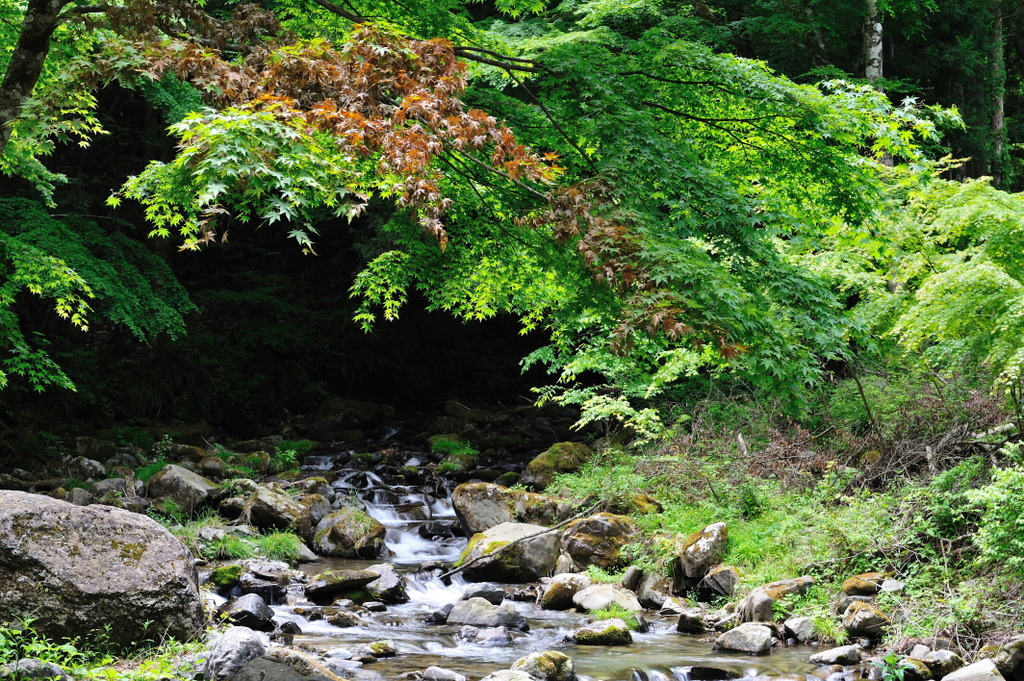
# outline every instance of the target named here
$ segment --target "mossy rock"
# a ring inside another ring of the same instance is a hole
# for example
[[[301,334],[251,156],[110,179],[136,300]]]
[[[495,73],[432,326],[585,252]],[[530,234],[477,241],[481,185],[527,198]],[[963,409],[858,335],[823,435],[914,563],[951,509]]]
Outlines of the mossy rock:
[[[528,464],[520,479],[521,484],[544,490],[552,481],[556,473],[567,473],[576,471],[593,455],[593,451],[586,444],[578,442],[558,442],[537,456]]]
[[[244,569],[241,564],[229,564],[219,566],[213,569],[210,574],[209,579],[212,584],[221,589],[234,587],[239,581],[243,573]]]
[[[577,644],[584,645],[600,645],[604,646],[623,645],[630,645],[633,641],[632,635],[626,622],[617,618],[613,618],[593,623],[577,630],[574,634],[574,639]]]

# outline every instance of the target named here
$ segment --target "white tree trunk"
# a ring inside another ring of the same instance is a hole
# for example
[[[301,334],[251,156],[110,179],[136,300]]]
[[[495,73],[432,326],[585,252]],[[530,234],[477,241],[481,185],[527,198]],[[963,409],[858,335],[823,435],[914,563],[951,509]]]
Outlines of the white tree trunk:
[[[865,77],[870,81],[875,81],[883,77],[883,25],[880,12],[878,7],[877,0],[866,0],[866,8],[864,32],[865,66]]]

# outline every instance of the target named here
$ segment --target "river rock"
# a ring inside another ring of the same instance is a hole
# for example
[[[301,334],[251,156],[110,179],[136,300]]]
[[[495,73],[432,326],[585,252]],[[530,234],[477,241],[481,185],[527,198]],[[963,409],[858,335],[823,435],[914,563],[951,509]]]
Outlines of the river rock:
[[[636,591],[639,602],[646,608],[653,609],[661,609],[667,600],[671,598],[673,586],[673,580],[669,577],[652,572],[644,574]]]
[[[776,602],[785,598],[790,595],[805,593],[814,583],[813,577],[807,576],[802,577],[775,581],[756,588],[740,601],[736,608],[739,619],[744,622],[773,622],[775,617],[774,606]]]
[[[214,497],[218,490],[218,486],[210,480],[197,473],[176,465],[169,464],[154,475],[147,483],[147,489],[150,497],[164,497],[172,500],[184,511],[191,514],[206,504]]]
[[[1016,676],[1015,672],[1024,660],[1024,636],[1017,636],[1007,641],[1001,645],[991,654],[986,656],[991,658],[1001,673],[1007,677]]]
[[[852,596],[856,595],[863,596],[869,596],[877,594],[881,589],[883,582],[892,575],[875,572],[870,572],[853,576],[844,581],[842,588],[843,595]]]
[[[505,522],[516,522],[547,526],[563,521],[572,515],[572,506],[567,500],[505,487],[497,484],[475,482],[461,484],[452,492],[452,506],[466,534],[470,535],[485,531]]]
[[[604,609],[613,604],[617,604],[623,608],[632,612],[639,612],[643,609],[635,595],[631,592],[616,584],[601,583],[592,585],[576,593],[573,597],[573,603],[582,610],[591,611]]]
[[[482,598],[476,597],[463,601],[456,602],[447,616],[447,624],[466,624],[480,628],[503,626],[519,630],[525,631],[529,628],[525,617],[517,611],[513,603],[504,603],[500,605],[494,605]]]
[[[484,677],[481,681],[535,681],[535,679],[526,672],[518,670],[498,670]]]
[[[940,679],[964,666],[963,659],[955,652],[948,650],[934,650],[929,652],[923,657],[923,661],[931,671],[934,678]]]
[[[505,598],[505,591],[501,585],[493,583],[484,582],[470,585],[465,588],[461,596],[460,600],[467,600],[474,597],[478,597],[483,598],[494,605],[499,605]]]
[[[435,666],[431,666],[424,671],[421,677],[422,681],[468,681],[468,677],[454,671]]]
[[[942,677],[942,681],[1004,681],[1004,678],[998,669],[994,661],[990,659],[985,659],[975,663],[961,668]]]
[[[616,618],[597,621],[577,629],[571,637],[577,644],[586,645],[598,645],[607,646],[632,644],[633,638],[628,626],[622,619]]]
[[[51,637],[77,637],[110,624],[109,638],[112,644],[126,646],[149,638],[167,636],[189,641],[200,629],[204,618],[192,554],[181,542],[151,518],[106,506],[77,506],[44,496],[15,491],[0,491],[0,622],[14,620],[25,613],[46,613],[33,623],[38,632]]]
[[[314,527],[318,525],[322,519],[332,512],[332,502],[324,495],[319,493],[305,495],[300,498],[300,502],[309,509],[311,521]]]
[[[465,483],[456,487],[452,494],[452,506],[464,529],[468,535],[479,533],[501,524],[513,521],[514,517],[510,501],[509,488],[490,483]]]
[[[218,608],[218,614],[226,619],[232,624],[260,631],[270,631],[275,627],[272,620],[274,613],[260,596],[254,593],[249,593],[229,601]]]
[[[842,622],[848,633],[854,636],[865,636],[871,638],[877,638],[881,636],[885,629],[891,622],[890,617],[872,604],[860,602],[854,602],[846,611],[843,616]]]
[[[699,635],[705,633],[706,629],[702,614],[699,610],[685,609],[680,614],[677,624],[676,631],[680,633],[695,635]]]
[[[57,664],[33,658],[23,658],[9,664],[0,666],[0,680],[7,681],[28,681],[37,679],[41,681],[74,681],[74,677],[70,676]]]
[[[705,575],[711,567],[720,562],[727,548],[728,532],[726,523],[719,522],[708,526],[677,543],[676,576],[676,592],[683,592],[696,585]]]
[[[764,625],[749,622],[740,625],[733,629],[724,633],[717,638],[713,646],[715,650],[741,652],[753,655],[765,655],[770,652],[772,639],[772,632],[770,628]]]
[[[783,627],[786,635],[791,637],[802,643],[808,643],[818,640],[818,635],[815,630],[815,617],[792,617],[784,621]]]
[[[313,548],[319,555],[346,558],[377,558],[383,549],[386,527],[360,509],[345,507],[326,516],[317,524],[313,540]]]
[[[233,678],[249,661],[263,656],[267,652],[262,638],[254,631],[245,627],[232,627],[222,634],[212,639],[210,649],[206,655],[206,664],[204,670],[204,677],[208,680],[214,680],[221,681]]]
[[[328,570],[317,575],[305,588],[307,598],[314,603],[321,604],[329,604],[336,598],[351,592],[361,590],[372,582],[380,578],[378,573],[368,570]]]
[[[553,445],[530,461],[520,478],[519,483],[542,491],[552,482],[556,473],[567,473],[576,471],[593,455],[593,451],[585,444],[578,442],[560,442]]]
[[[366,589],[371,596],[387,605],[407,603],[409,599],[404,580],[392,564],[381,564],[368,567],[367,571],[379,574],[379,578],[367,584]]]
[[[328,681],[327,677],[317,675],[313,676],[303,674],[285,662],[260,657],[252,660],[245,664],[233,677],[232,681]]]
[[[705,600],[710,601],[716,596],[730,597],[734,594],[741,577],[739,569],[731,566],[719,565],[710,569],[697,586],[698,596]]]
[[[568,519],[573,515],[574,509],[572,503],[565,499],[517,489],[511,491],[514,499],[512,504],[513,521],[546,526],[550,526]]]
[[[369,655],[377,659],[391,658],[397,656],[397,649],[395,643],[389,639],[385,639],[366,644],[357,648],[354,652],[356,656],[363,655]]]
[[[471,581],[495,581],[507,583],[522,583],[536,580],[551,573],[558,555],[560,531],[547,531],[541,526],[519,523],[503,523],[472,537],[459,559],[459,565],[477,561],[463,569],[464,576]]]
[[[855,665],[860,663],[862,658],[862,649],[857,645],[844,645],[819,652],[810,656],[809,663],[820,665]]]
[[[575,520],[567,524],[563,530],[561,541],[561,549],[572,558],[575,564],[582,568],[593,565],[603,568],[619,567],[622,563],[621,550],[624,545],[635,541],[639,534],[639,528],[633,520],[626,516],[607,513],[599,513],[588,517]]]
[[[592,585],[593,581],[586,573],[566,573],[558,574],[551,578],[542,580],[544,587],[539,603],[542,608],[552,610],[566,610],[573,607],[573,597],[580,591]]]
[[[260,485],[247,502],[247,506],[251,523],[257,527],[264,529],[291,530],[308,542],[313,537],[313,531],[310,510],[299,501],[283,491]]]
[[[547,650],[530,654],[515,661],[510,668],[514,671],[524,671],[538,681],[575,681],[576,677],[572,659],[560,651]]]
[[[469,625],[463,625],[458,634],[459,638],[465,641],[471,642],[483,647],[502,647],[511,645],[513,639],[511,634],[505,626],[482,628]]]

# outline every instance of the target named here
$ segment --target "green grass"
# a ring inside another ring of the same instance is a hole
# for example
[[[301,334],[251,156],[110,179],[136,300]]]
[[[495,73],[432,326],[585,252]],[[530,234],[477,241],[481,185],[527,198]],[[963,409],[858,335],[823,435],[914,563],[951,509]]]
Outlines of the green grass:
[[[280,531],[261,536],[255,539],[255,546],[262,555],[268,558],[287,562],[291,564],[297,563],[302,550],[305,546],[303,540],[292,532]]]
[[[588,614],[596,620],[620,619],[625,622],[628,628],[634,631],[638,631],[642,628],[637,614],[625,608],[617,603],[613,603],[603,608],[592,611]]]

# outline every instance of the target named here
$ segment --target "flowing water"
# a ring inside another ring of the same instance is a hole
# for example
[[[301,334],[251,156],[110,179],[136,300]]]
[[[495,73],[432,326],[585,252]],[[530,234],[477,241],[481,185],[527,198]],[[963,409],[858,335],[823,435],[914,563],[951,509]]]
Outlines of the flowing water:
[[[545,610],[530,602],[516,601],[514,606],[529,619],[529,632],[514,632],[511,645],[489,648],[459,639],[459,626],[426,624],[425,618],[443,606],[458,601],[467,585],[457,574],[448,585],[438,579],[438,570],[420,570],[421,565],[455,560],[467,541],[458,531],[458,521],[450,503],[451,482],[428,485],[399,485],[375,472],[346,467],[339,470],[333,457],[311,457],[304,466],[311,471],[335,471],[334,487],[341,494],[358,497],[369,514],[387,527],[386,544],[393,561],[405,578],[410,601],[378,613],[361,613],[364,625],[340,629],[324,620],[310,621],[286,605],[275,605],[276,620],[296,622],[302,632],[294,642],[340,656],[364,644],[386,639],[393,641],[399,654],[366,668],[387,678],[437,665],[478,679],[498,669],[507,669],[515,660],[535,651],[559,650],[573,659],[577,674],[586,678],[631,681],[697,681],[725,676],[702,673],[703,667],[726,671],[741,677],[811,672],[815,669],[806,659],[815,650],[804,646],[780,647],[765,657],[713,652],[711,641],[675,632],[676,619],[645,614],[650,624],[648,633],[634,633],[633,645],[609,647],[581,646],[565,641],[568,634],[588,620],[585,614]],[[310,575],[328,569],[360,569],[379,562],[325,559],[303,567]],[[403,463],[410,468],[421,464],[414,455]]]

